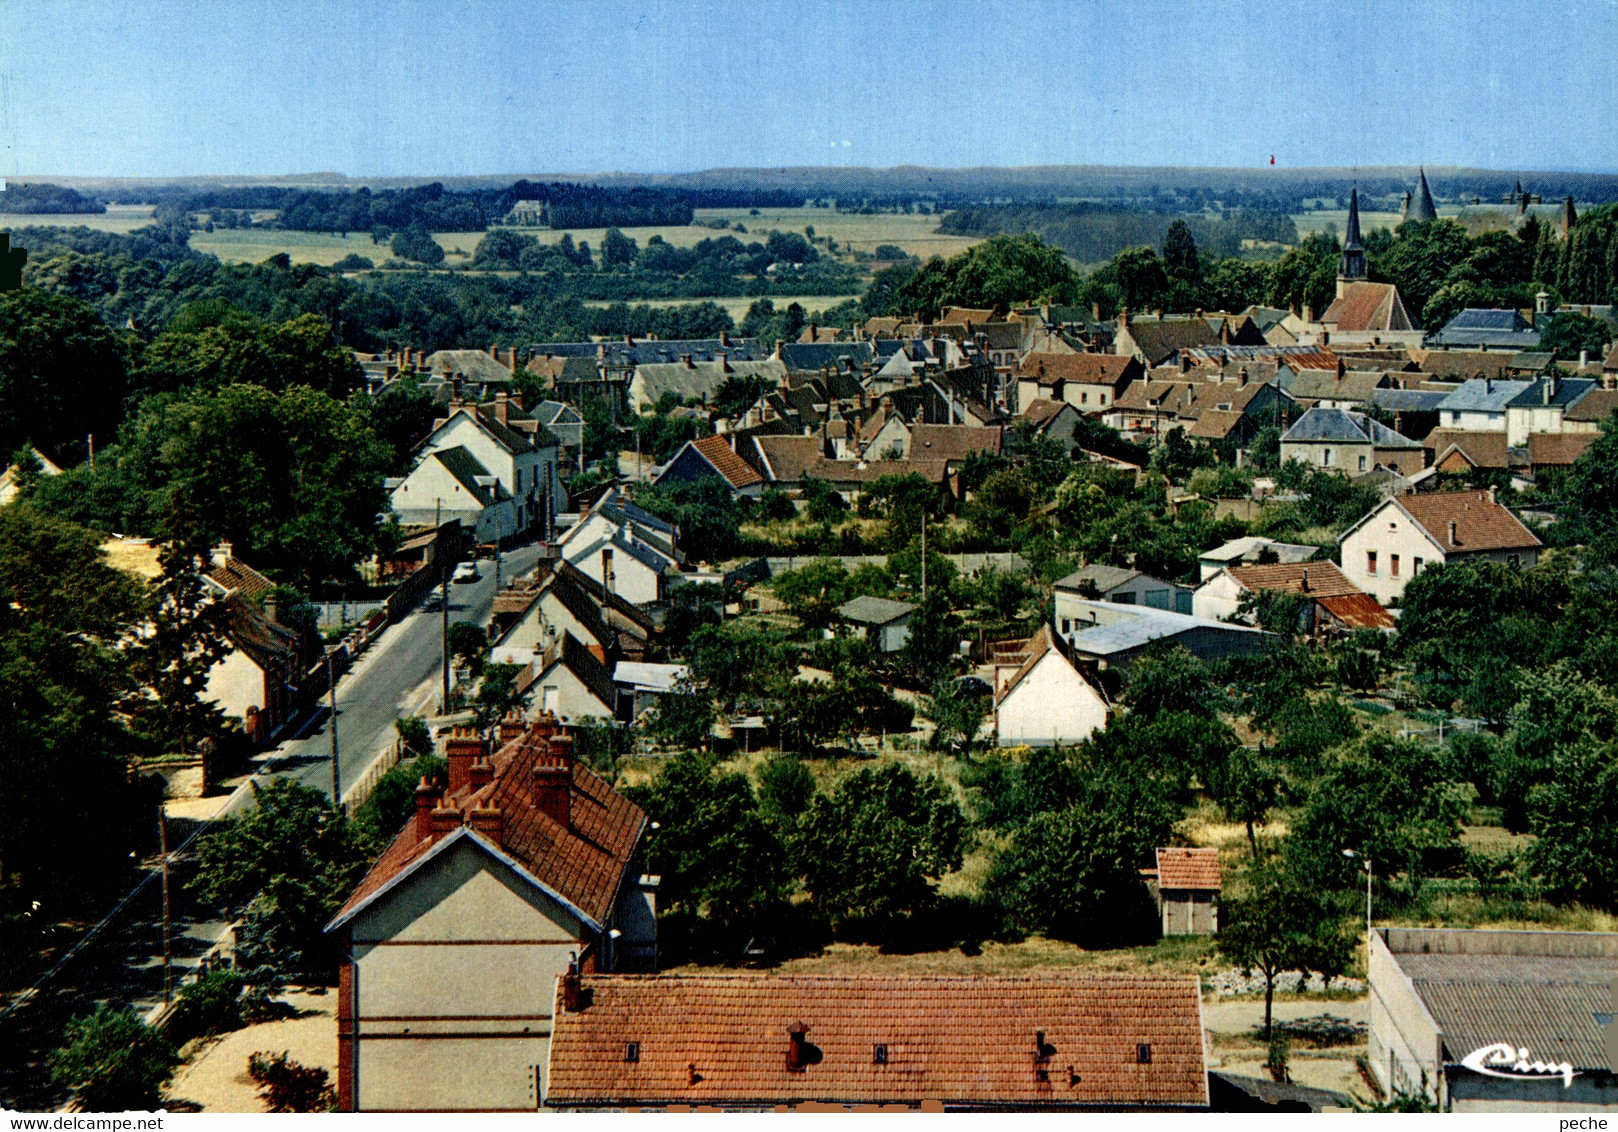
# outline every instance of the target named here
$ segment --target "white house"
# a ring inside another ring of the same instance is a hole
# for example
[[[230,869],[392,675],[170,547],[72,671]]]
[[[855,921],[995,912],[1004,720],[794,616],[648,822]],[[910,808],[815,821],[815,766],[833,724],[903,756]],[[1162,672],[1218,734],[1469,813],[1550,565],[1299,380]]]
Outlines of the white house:
[[[454,446],[424,453],[405,478],[387,480],[392,510],[403,526],[426,526],[457,519],[478,544],[497,542],[521,531],[516,501],[496,477],[463,446]]]
[[[679,576],[682,557],[677,549],[678,529],[635,506],[615,492],[608,492],[557,540],[562,558],[610,592],[636,605],[653,604],[666,598],[668,589]]]
[[[1439,429],[1493,432],[1507,431],[1508,405],[1534,385],[1532,381],[1474,378],[1466,381],[1438,403]]]
[[[1303,563],[1232,566],[1221,570],[1198,587],[1193,598],[1193,613],[1200,618],[1236,621],[1241,615],[1241,602],[1250,595],[1266,592],[1294,593],[1310,599],[1300,614],[1299,630],[1311,634],[1325,627],[1392,629],[1396,624],[1376,600],[1351,583],[1338,567],[1329,560]]]
[[[1046,624],[1030,642],[1029,659],[995,692],[995,723],[1000,747],[1073,745],[1106,727],[1111,709],[1106,696],[1080,669],[1057,634]]]
[[[637,868],[648,821],[642,811],[573,757],[571,736],[558,734],[554,719],[541,719],[530,731],[513,735],[496,751],[477,733],[456,733],[446,740],[447,781],[418,787],[413,814],[328,925],[340,960],[336,1012],[338,1108],[343,1111],[535,1111],[547,1084],[556,984],[573,963],[595,971],[648,971],[656,968],[655,881]]]
[[[549,538],[557,514],[566,509],[566,497],[561,485],[558,468],[559,448],[554,437],[547,432],[537,433],[537,440],[505,425],[471,404],[452,404],[448,418],[441,419],[417,449],[418,457],[461,446],[484,467],[515,502],[518,530],[537,529],[541,538]]]
[[[1507,444],[1518,448],[1528,444],[1531,435],[1562,434],[1565,412],[1599,384],[1592,379],[1563,377],[1551,375],[1537,379],[1525,391],[1507,403]]]
[[[1406,495],[1388,498],[1345,532],[1340,541],[1343,573],[1356,585],[1386,605],[1400,598],[1408,581],[1430,565],[1466,559],[1488,559],[1522,569],[1536,565],[1542,542],[1507,509],[1495,502],[1493,490]]]
[[[563,724],[576,724],[588,719],[613,719],[617,713],[617,688],[605,663],[593,650],[565,631],[560,641],[550,647],[532,666],[536,673],[530,686],[534,691],[534,703],[542,712],[552,714]]]

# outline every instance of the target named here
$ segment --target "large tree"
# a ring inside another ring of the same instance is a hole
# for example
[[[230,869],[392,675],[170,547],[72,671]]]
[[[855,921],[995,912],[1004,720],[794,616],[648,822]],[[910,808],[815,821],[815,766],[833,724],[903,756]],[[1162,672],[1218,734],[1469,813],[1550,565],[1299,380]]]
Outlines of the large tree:
[[[232,540],[241,556],[267,572],[307,589],[329,578],[343,576],[372,549],[385,498],[381,480],[391,454],[358,412],[311,388],[296,385],[279,394],[255,385],[228,385],[218,390],[148,397],[127,430],[121,466],[106,472],[133,481],[149,498],[156,534],[190,545],[209,545],[222,539]]]
[[[29,442],[60,463],[78,460],[86,452],[87,438],[93,434],[97,447],[110,444],[122,419],[128,386],[126,341],[104,323],[94,308],[81,301],[32,286],[0,295],[0,453],[10,453]]]

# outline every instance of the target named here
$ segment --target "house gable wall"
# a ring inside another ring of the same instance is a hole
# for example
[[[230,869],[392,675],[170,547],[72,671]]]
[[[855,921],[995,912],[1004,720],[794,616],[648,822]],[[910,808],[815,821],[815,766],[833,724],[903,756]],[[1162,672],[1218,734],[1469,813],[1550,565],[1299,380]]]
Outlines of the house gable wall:
[[[1024,745],[1038,746],[1076,744],[1106,726],[1108,709],[1098,692],[1053,648],[1048,651],[997,706],[995,714],[999,746],[1006,747]]]

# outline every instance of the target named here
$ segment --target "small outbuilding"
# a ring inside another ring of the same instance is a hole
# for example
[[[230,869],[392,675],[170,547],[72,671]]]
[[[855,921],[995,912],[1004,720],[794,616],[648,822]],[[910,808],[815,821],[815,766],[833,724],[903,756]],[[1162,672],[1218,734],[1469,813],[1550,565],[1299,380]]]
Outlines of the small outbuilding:
[[[1161,915],[1161,930],[1163,936],[1217,934],[1219,925],[1219,901],[1222,884],[1218,850],[1211,848],[1162,847],[1156,850],[1156,875],[1148,874],[1148,885]]]
[[[856,635],[868,638],[879,653],[893,653],[902,649],[908,638],[910,620],[917,607],[909,603],[862,594],[839,607],[838,612],[843,621],[852,627]]]

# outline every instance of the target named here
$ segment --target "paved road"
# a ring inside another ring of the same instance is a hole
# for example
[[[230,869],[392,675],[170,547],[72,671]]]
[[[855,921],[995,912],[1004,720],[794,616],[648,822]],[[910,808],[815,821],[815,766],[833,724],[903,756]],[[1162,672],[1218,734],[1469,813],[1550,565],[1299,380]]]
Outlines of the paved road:
[[[161,890],[154,877],[104,931],[0,1029],[0,1108],[51,1109],[66,1099],[62,1090],[50,1084],[43,1058],[59,1041],[64,1021],[102,1001],[134,1005],[142,1014],[162,1001]],[[337,705],[342,788],[347,792],[378,752],[393,742],[393,720],[401,714],[431,714],[436,710],[441,659],[441,612],[435,590],[417,610],[390,628],[337,684]],[[176,856],[172,878],[174,954],[177,982],[221,936],[228,925],[213,918],[216,912],[191,900],[185,882],[194,866],[190,853]],[[321,708],[281,745],[262,756],[260,775],[289,774],[328,793],[331,785],[328,716]],[[492,611],[495,586],[493,561],[484,561],[479,582],[450,586],[451,621],[486,622]],[[526,546],[502,555],[502,578],[508,580],[533,568],[539,557],[538,546]],[[171,846],[180,844],[196,828],[192,822],[170,821]],[[251,792],[244,790],[232,799],[230,810],[249,803]]]
[[[442,614],[436,589],[416,611],[391,627],[338,683],[337,692],[340,788],[346,793],[380,752],[394,740],[394,720],[405,714],[432,715],[438,706],[442,651]],[[291,776],[329,794],[331,786],[329,719],[323,707],[266,757],[270,771]],[[495,583],[493,561],[481,561],[479,582],[450,585],[450,620],[486,623],[492,611]],[[505,582],[532,569],[540,557],[539,546],[529,545],[502,554],[501,575]]]

